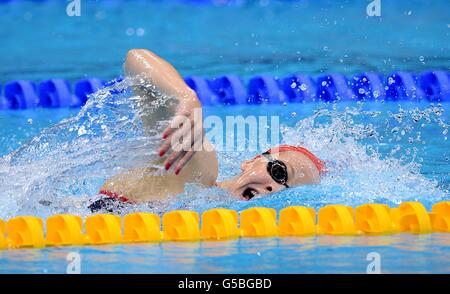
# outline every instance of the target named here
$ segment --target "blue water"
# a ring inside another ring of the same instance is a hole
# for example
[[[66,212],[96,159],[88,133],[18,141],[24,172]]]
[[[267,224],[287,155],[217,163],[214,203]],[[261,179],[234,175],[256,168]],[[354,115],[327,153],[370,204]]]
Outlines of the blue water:
[[[0,82],[16,79],[42,80],[51,77],[74,79],[91,76],[107,79],[120,75],[125,51],[138,47],[150,48],[171,61],[185,75],[195,74],[209,76],[232,73],[247,77],[256,74],[284,75],[299,72],[315,75],[325,72],[340,72],[349,75],[363,71],[389,72],[399,70],[418,72],[432,68],[449,70],[450,66],[447,1],[383,1],[383,17],[374,19],[365,17],[365,1],[305,1],[271,2],[266,6],[258,2],[229,7],[141,1],[98,3],[86,0],[82,17],[68,18],[63,4],[49,1],[42,4],[27,2],[0,5]],[[224,120],[227,115],[278,115],[283,126],[282,142],[305,145],[329,163],[332,170],[318,186],[300,187],[248,202],[236,201],[221,191],[188,186],[185,193],[159,207],[140,206],[135,209],[161,213],[166,210],[182,208],[201,212],[212,207],[228,207],[240,211],[252,206],[267,206],[279,209],[291,205],[304,205],[317,208],[330,203],[343,203],[354,206],[369,202],[380,202],[394,206],[403,201],[419,200],[429,209],[433,203],[450,199],[450,144],[448,138],[450,104],[402,102],[368,102],[357,105],[353,103],[206,107],[204,116],[215,115]],[[130,94],[114,95],[100,93],[93,96],[90,103],[79,113],[78,109],[0,112],[0,157],[0,215],[4,220],[16,215],[31,214],[43,217],[56,213],[89,214],[85,204],[105,179],[114,174],[117,167],[126,168],[153,155],[151,151],[158,142],[142,135],[128,99]],[[0,272],[64,273],[67,265],[66,256],[69,251],[81,252],[83,272],[159,272],[194,273],[217,272],[337,272],[364,273],[367,265],[366,257],[369,252],[379,252],[383,272],[450,272],[449,235],[433,234],[424,236],[402,235],[379,237],[328,237],[273,239],[246,239],[220,242],[176,243],[0,251]],[[219,179],[237,173],[239,163],[257,153],[253,152],[219,152],[221,167]],[[53,202],[50,206],[40,205],[41,200]]]
[[[285,75],[297,72],[312,74],[339,72],[349,75],[363,71],[373,71],[387,74],[395,70],[416,71],[450,68],[450,45],[448,9],[448,0],[414,0],[402,1],[388,0],[382,1],[382,18],[369,18],[366,14],[367,1],[352,0],[336,1],[331,0],[311,1],[243,1],[243,5],[220,7],[208,5],[186,5],[179,1],[133,1],[109,0],[102,1],[84,0],[80,17],[68,17],[65,13],[65,1],[46,0],[43,4],[25,1],[4,5],[0,7],[0,82],[16,79],[28,79],[39,80],[54,77],[65,78],[73,80],[87,76],[111,79],[121,72],[125,53],[132,48],[150,48],[171,62],[185,75],[215,76],[232,73],[247,77],[257,74]]]
[[[450,273],[450,265],[448,257],[448,248],[450,244],[450,234],[434,234],[432,235],[404,235],[373,237],[324,237],[244,239],[218,242],[212,241],[179,243],[175,242],[156,244],[139,244],[74,248],[68,247],[36,250],[30,249],[8,251],[0,251],[0,273],[66,273],[68,265],[67,255],[72,252],[80,253],[81,260],[81,273],[258,273],[350,273],[365,274],[370,261],[366,259],[368,254],[374,252],[380,254],[381,273]]]

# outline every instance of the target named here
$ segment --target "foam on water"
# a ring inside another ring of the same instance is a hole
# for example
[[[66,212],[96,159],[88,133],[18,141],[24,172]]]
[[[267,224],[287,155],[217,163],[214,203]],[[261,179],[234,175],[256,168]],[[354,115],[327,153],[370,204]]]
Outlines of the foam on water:
[[[423,139],[427,126],[442,128],[444,135],[439,139],[444,140],[448,126],[442,116],[443,108],[438,105],[428,106],[424,109],[400,110],[387,115],[382,125],[379,116],[385,110],[381,104],[378,110],[364,111],[358,106],[341,110],[332,105],[323,106],[312,115],[300,120],[293,126],[283,126],[283,143],[304,146],[326,161],[328,170],[320,185],[298,187],[248,201],[238,201],[226,192],[216,187],[206,188],[191,184],[186,185],[185,193],[168,197],[166,202],[140,205],[125,211],[143,210],[161,213],[170,209],[189,209],[201,211],[214,207],[227,207],[240,210],[253,206],[269,206],[279,209],[289,205],[304,205],[316,207],[331,203],[341,203],[353,205],[369,202],[380,202],[394,205],[407,200],[420,200],[428,206],[432,203],[449,198],[449,192],[434,180],[420,174],[420,154],[426,151],[427,142]],[[154,101],[143,107],[140,98],[132,93],[130,86],[155,89],[139,78],[133,80],[127,79],[94,93],[77,116],[65,120],[45,130],[15,151],[0,159],[0,218],[6,218],[26,214],[45,216],[56,213],[72,213],[85,216],[90,213],[86,207],[89,198],[95,195],[105,179],[134,167],[147,165],[156,155],[156,151],[160,144],[160,131],[168,124],[167,120],[161,121],[158,127],[146,133],[142,132],[141,115],[153,115],[162,107],[171,107],[174,99],[159,94]],[[256,152],[219,152],[220,172],[219,181],[238,173],[240,162],[253,156]]]

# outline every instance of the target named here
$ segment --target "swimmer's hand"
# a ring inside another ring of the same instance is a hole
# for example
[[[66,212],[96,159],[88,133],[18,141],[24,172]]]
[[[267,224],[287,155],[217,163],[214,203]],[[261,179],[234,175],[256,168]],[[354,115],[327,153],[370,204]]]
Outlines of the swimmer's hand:
[[[164,142],[159,151],[160,158],[166,154],[168,155],[164,163],[165,169],[169,170],[171,166],[175,166],[174,171],[177,176],[183,168],[189,161],[197,151],[201,151],[203,147],[204,132],[202,122],[202,106],[196,94],[193,90],[190,89],[183,97],[179,97],[180,102],[174,118],[162,134]]]

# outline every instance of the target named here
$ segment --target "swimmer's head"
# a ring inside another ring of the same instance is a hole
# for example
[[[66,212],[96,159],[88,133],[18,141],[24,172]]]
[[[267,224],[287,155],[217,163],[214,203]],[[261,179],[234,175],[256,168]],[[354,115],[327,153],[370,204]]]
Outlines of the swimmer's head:
[[[241,173],[235,177],[228,181],[224,182],[222,186],[228,190],[232,194],[238,196],[243,199],[249,200],[255,196],[273,193],[291,187],[308,184],[316,184],[320,182],[320,175],[324,168],[324,162],[319,159],[310,152],[304,148],[286,145],[283,145],[278,147],[270,149],[262,154],[252,159],[245,161],[241,164]]]

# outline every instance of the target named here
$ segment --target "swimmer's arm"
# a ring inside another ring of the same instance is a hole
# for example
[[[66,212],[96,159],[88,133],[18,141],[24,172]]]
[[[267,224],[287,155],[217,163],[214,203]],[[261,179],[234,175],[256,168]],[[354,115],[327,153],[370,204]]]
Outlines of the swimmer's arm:
[[[166,61],[149,50],[143,49],[132,49],[127,54],[125,65],[125,74],[128,76],[141,76],[148,79],[151,84],[157,87],[159,91],[169,96],[175,97],[181,102],[188,100],[199,102],[196,93],[188,86],[186,84],[183,79],[174,67]],[[202,107],[199,103],[197,107]]]
[[[133,49],[128,52],[125,64],[125,73],[129,76],[141,76],[149,80],[151,84],[157,87],[159,91],[169,96],[175,97],[179,103],[177,109],[174,111],[175,117],[170,125],[165,130],[162,134],[164,141],[159,151],[160,156],[167,155],[164,165],[168,170],[171,166],[175,166],[174,170],[177,175],[192,158],[200,145],[200,150],[204,145],[204,132],[202,124],[202,106],[195,92],[187,86],[183,79],[173,66],[155,54],[146,49]],[[173,149],[172,138],[180,138],[191,132],[190,140],[182,144],[187,146],[178,151]],[[179,118],[190,121],[189,126]],[[214,149],[209,151],[215,154]]]

